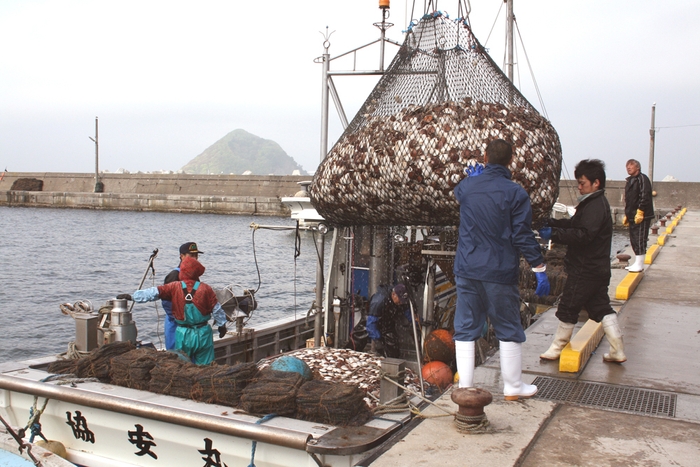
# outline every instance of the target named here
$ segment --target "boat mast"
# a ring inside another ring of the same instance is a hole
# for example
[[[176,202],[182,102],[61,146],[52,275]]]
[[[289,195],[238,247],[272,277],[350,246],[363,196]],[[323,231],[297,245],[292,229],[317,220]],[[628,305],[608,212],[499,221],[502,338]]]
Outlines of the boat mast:
[[[513,0],[505,0],[507,5],[506,18],[506,74],[510,81],[513,82],[513,70],[514,66],[513,57],[514,40],[513,35],[514,18],[513,9]]]
[[[326,28],[323,45],[324,53],[314,61],[322,64],[322,99],[320,147],[320,163],[324,160],[328,153],[329,109],[330,98],[332,99],[344,130],[348,127],[349,123],[333,80],[333,76],[383,76],[385,72],[385,46],[388,41],[400,48],[401,44],[386,37],[386,31],[394,25],[388,21],[390,6],[390,0],[377,0],[382,14],[382,21],[372,24],[380,30],[380,38],[332,58],[329,51],[331,32]],[[316,325],[314,331],[314,344],[317,348],[321,342],[320,317],[322,316],[326,324],[331,307],[332,296],[327,290],[324,298],[322,293],[325,289],[323,270],[324,263],[323,232],[317,241],[318,255],[316,282]],[[379,67],[375,70],[358,70],[354,65],[351,70],[341,71],[330,71],[330,61],[347,56],[353,56],[353,63],[356,63],[357,53],[379,42]],[[334,243],[339,230],[334,229]],[[381,245],[380,241],[375,238],[376,245]]]

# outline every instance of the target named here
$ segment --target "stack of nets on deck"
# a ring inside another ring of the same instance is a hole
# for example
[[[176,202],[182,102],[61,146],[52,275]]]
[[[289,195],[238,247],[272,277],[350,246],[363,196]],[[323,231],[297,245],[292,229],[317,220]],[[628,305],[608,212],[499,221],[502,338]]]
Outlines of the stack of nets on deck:
[[[514,157],[510,168],[514,180],[525,188],[531,199],[535,225],[547,218],[558,195],[558,185],[561,167],[561,145],[556,131],[517,90],[484,50],[465,21],[452,21],[438,12],[423,17],[408,33],[404,43],[386,72],[346,130],[316,171],[309,193],[315,208],[332,225],[458,225],[460,213],[452,190],[463,179],[465,166],[482,163],[486,146],[490,141],[500,138],[514,144]]]
[[[255,415],[273,414],[292,417],[319,423],[338,425],[361,425],[371,418],[373,408],[377,406],[381,374],[381,358],[351,350],[326,348],[304,349],[290,353],[307,363],[314,378],[307,381],[299,373],[274,371],[266,367],[275,359],[269,359],[258,365],[252,363],[200,366],[192,364],[177,353],[157,351],[151,348],[136,348],[131,342],[119,342],[101,346],[78,360],[57,360],[49,365],[47,372],[64,375],[70,374],[80,378],[96,378],[106,383],[204,402],[240,408]],[[417,378],[407,369],[407,385],[418,393]]]
[[[326,423],[336,425],[362,425],[372,417],[372,412],[364,400],[366,393],[355,385],[313,379],[306,382],[299,373],[274,371],[270,369],[262,369],[258,378],[245,389],[241,401],[241,408],[251,413],[262,414],[272,413],[320,423]]]
[[[48,367],[48,372],[58,374],[72,374],[79,378],[96,378],[103,382],[108,383],[112,382],[110,377],[111,359],[137,349],[132,342],[126,342],[119,342],[99,347],[80,359],[60,360],[51,363]]]
[[[119,342],[102,346],[77,360],[59,360],[50,364],[47,370],[52,373],[63,374],[72,374],[80,378],[97,378],[102,382],[205,402],[235,407],[239,402],[243,389],[254,378],[258,371],[254,363],[245,363],[232,366],[198,366],[182,359],[179,354],[171,352],[159,352],[151,348],[136,348],[131,342]]]

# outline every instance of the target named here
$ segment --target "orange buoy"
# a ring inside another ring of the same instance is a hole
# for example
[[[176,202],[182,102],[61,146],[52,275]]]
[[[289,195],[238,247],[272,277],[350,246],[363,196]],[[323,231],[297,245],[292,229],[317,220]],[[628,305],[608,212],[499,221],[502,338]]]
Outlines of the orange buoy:
[[[453,332],[446,329],[438,329],[432,331],[426,338],[424,346],[424,355],[426,362],[437,361],[443,362],[448,364],[454,360],[455,354],[455,346],[453,338]]]
[[[452,371],[448,365],[439,361],[433,361],[423,366],[422,371],[423,379],[431,384],[438,386],[442,390],[448,387],[453,381],[453,375]]]

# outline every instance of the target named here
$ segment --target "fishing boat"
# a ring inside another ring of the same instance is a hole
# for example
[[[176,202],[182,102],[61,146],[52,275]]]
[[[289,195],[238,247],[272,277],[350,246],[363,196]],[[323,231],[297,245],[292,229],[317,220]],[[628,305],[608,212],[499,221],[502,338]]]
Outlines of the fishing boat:
[[[291,219],[299,222],[300,226],[306,228],[314,226],[325,220],[316,210],[312,203],[308,193],[307,188],[311,181],[296,182],[302,187],[294,196],[282,197],[281,202],[289,208],[291,212]]]
[[[277,414],[278,410],[260,413],[243,410],[233,400],[212,402],[192,387],[190,398],[172,390],[156,392],[136,384],[116,384],[105,376],[115,368],[87,371],[93,375],[101,372],[102,378],[55,372],[57,356],[0,364],[0,416],[13,426],[35,426],[43,436],[64,446],[70,463],[90,467],[178,465],[283,467],[287,466],[338,466],[365,465],[391,440],[402,436],[415,422],[413,414],[441,390],[422,377],[423,348],[433,329],[444,328],[455,308],[455,290],[451,274],[458,236],[455,226],[389,225],[339,225],[331,231],[320,221],[307,230],[314,236],[318,260],[315,299],[305,317],[285,319],[250,328],[245,320],[258,305],[250,289],[239,294],[223,289],[216,293],[235,329],[222,338],[214,337],[216,369],[254,364],[257,370],[273,366],[280,355],[319,361],[330,355],[317,372],[326,382],[344,384],[366,369],[375,371],[372,381],[369,376],[359,384],[375,415],[360,423],[336,423]],[[169,353],[156,350],[151,343],[139,341],[131,311],[124,300],[109,298],[98,311],[86,306],[73,307],[71,314],[76,326],[75,348],[78,365],[91,366],[90,356],[124,344],[149,355]],[[370,362],[355,338],[368,309],[369,297],[382,285],[400,283],[407,287],[410,317],[398,330],[399,358],[377,358]],[[322,57],[324,92],[322,154],[327,153],[328,98],[332,94],[340,115],[344,119],[332,82],[328,36]],[[384,44],[398,44],[386,38],[388,0],[379,0],[383,22],[375,24],[380,30],[381,57],[379,70],[342,72],[336,74],[384,74]],[[327,235],[332,235],[328,255],[325,250]]]

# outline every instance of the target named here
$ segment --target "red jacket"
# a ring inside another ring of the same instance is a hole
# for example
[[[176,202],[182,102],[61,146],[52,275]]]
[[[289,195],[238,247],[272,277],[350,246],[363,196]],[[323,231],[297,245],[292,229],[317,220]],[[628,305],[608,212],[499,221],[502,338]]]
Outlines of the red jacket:
[[[182,289],[182,281],[186,282],[187,290],[191,291],[195,283],[204,272],[205,268],[197,259],[187,256],[182,261],[180,265],[179,281],[172,282],[158,287],[159,298],[172,301],[172,312],[175,319],[184,321],[185,295]],[[210,315],[214,307],[218,302],[216,295],[212,288],[206,284],[201,282],[193,298],[193,303],[203,316]]]

